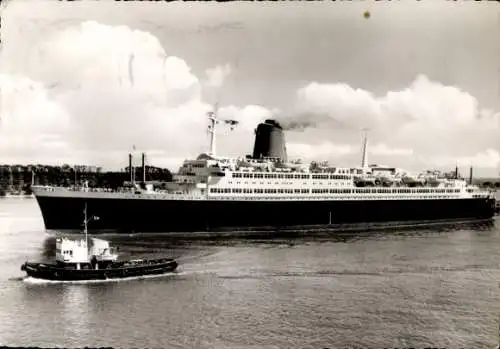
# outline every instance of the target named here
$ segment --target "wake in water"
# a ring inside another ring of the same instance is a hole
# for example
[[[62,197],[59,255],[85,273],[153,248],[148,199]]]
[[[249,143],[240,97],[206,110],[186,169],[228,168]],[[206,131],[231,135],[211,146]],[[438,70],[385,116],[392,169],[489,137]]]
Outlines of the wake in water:
[[[183,272],[172,272],[168,273],[155,275],[135,276],[123,278],[112,278],[104,280],[92,280],[70,281],[65,281],[47,280],[30,277],[26,277],[16,278],[17,279],[24,282],[28,284],[96,284],[114,282],[122,282],[134,280],[149,279],[159,278],[177,275],[183,275]]]

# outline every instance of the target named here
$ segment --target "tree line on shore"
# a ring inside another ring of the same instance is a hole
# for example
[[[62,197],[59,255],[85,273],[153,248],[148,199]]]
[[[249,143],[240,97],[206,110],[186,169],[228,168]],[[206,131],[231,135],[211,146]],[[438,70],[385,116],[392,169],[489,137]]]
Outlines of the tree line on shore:
[[[99,168],[85,166],[73,167],[66,164],[62,166],[38,165],[0,165],[0,196],[4,196],[7,194],[31,194],[31,185],[71,186],[76,184],[81,185],[83,181],[87,181],[89,187],[98,187],[115,189],[123,185],[124,182],[130,180],[130,175],[128,167],[118,171],[103,171]],[[146,166],[146,181],[171,181],[172,175],[168,169],[151,166]],[[135,166],[135,180],[138,181],[142,180],[142,168]]]

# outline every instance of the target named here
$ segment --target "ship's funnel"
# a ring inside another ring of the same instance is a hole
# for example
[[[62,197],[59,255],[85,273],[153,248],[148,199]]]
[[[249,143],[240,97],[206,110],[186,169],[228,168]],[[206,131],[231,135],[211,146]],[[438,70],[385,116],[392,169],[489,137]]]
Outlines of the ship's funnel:
[[[274,120],[269,119],[258,125],[255,131],[255,139],[253,155],[254,160],[266,157],[270,157],[279,158],[281,162],[287,162],[287,156],[284,132],[281,126]]]

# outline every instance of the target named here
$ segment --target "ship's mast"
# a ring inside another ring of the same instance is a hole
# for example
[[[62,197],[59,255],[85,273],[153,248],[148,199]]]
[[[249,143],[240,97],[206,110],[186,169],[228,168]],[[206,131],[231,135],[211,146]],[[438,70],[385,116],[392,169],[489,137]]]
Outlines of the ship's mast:
[[[216,103],[213,111],[208,112],[208,117],[210,122],[209,126],[210,140],[210,146],[209,155],[212,156],[216,156],[216,126],[218,122],[217,116],[218,104],[219,103]]]
[[[130,155],[130,159],[131,173],[131,179],[132,185],[135,185],[136,173],[135,174],[136,170],[135,167],[133,164],[133,160],[132,155],[133,152],[135,156],[136,147],[137,146],[133,145],[132,149],[132,153]]]
[[[368,138],[367,133],[368,129],[364,127],[363,132],[363,138],[362,153],[361,166],[364,170],[365,169],[368,167],[368,157],[367,150]]]
[[[208,131],[210,134],[210,146],[209,155],[215,158],[216,154],[216,125],[221,121],[231,126],[231,131],[236,124],[240,123],[236,120],[230,119],[219,119],[217,115],[218,107],[218,103],[215,103],[213,111],[207,112],[210,123],[209,124]]]

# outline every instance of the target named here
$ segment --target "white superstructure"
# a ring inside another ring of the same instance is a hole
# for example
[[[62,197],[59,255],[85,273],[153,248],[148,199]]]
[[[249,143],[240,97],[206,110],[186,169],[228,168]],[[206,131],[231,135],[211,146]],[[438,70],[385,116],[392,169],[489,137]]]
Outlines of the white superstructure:
[[[489,198],[492,192],[481,189],[458,177],[458,171],[451,175],[435,171],[429,171],[413,174],[394,167],[367,164],[367,135],[363,141],[361,167],[344,167],[330,166],[327,162],[303,164],[299,161],[291,162],[287,160],[283,129],[273,120],[268,120],[257,127],[254,152],[253,156],[234,158],[221,157],[216,154],[216,125],[222,121],[232,127],[238,123],[233,120],[219,120],[215,112],[210,112],[208,116],[209,120],[210,145],[208,154],[201,154],[197,159],[185,160],[172,181],[156,188],[150,184],[140,187],[134,183],[132,187],[113,191],[101,188],[89,188],[88,186],[64,188],[34,186],[33,190],[37,196],[61,196],[89,198],[176,200],[401,200]]]
[[[87,218],[87,209],[85,204],[84,217],[84,231],[85,237],[82,239],[70,239],[65,237],[56,239],[56,261],[65,264],[72,264],[76,266],[76,269],[80,269],[82,264],[91,263],[92,259],[98,262],[113,262],[117,260],[118,256],[115,249],[111,247],[108,241],[96,238],[91,238],[89,243],[87,228],[87,224],[92,220],[98,220],[98,217],[94,216]]]

